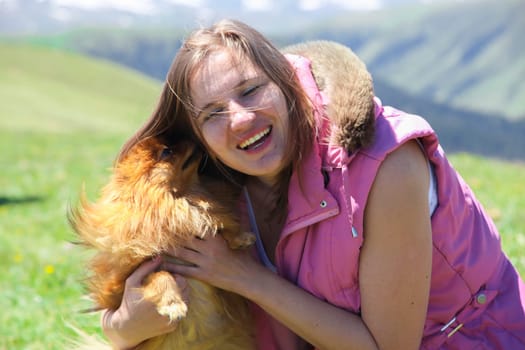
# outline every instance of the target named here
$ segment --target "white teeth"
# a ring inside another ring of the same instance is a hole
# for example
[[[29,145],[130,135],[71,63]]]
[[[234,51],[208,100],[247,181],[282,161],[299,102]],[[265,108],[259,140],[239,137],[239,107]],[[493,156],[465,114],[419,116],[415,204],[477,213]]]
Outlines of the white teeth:
[[[265,136],[268,135],[271,129],[270,127],[265,130],[257,134],[250,138],[239,144],[239,146],[241,149],[245,149],[251,145],[258,141]]]

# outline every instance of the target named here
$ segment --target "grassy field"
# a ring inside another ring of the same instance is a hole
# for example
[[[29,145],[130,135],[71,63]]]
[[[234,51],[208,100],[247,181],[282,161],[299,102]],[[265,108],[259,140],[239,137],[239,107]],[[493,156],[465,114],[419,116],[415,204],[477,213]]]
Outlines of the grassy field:
[[[83,182],[92,199],[107,178],[114,158],[121,145],[151,112],[161,87],[158,82],[106,62],[97,62],[81,57],[43,49],[0,45],[0,168],[0,262],[0,324],[0,350],[23,349],[63,349],[64,339],[73,335],[67,324],[73,324],[87,330],[96,331],[99,316],[78,312],[90,306],[82,296],[83,262],[86,256],[83,250],[71,243],[74,239],[65,217],[68,205],[75,203]]]
[[[99,188],[107,179],[112,162],[121,144],[150,113],[160,88],[159,83],[105,62],[99,62],[59,52],[29,48],[0,45],[0,168],[0,289],[0,350],[25,349],[63,349],[65,339],[73,337],[73,331],[67,326],[71,324],[90,332],[98,333],[98,315],[80,313],[91,304],[83,298],[82,275],[86,253],[72,243],[74,237],[66,222],[66,212],[69,204],[75,203],[83,183],[91,197],[95,196]],[[451,160],[470,184],[493,217],[501,231],[504,248],[525,277],[525,224],[523,220],[525,208],[525,165],[494,161],[468,155],[454,155]]]

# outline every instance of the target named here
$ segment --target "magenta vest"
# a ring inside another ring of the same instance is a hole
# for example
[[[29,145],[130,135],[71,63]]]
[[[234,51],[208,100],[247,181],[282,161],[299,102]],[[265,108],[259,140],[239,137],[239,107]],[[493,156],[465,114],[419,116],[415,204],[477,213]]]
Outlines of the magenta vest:
[[[276,249],[276,261],[277,273],[324,301],[355,313],[360,313],[360,294],[358,277],[360,248],[363,243],[363,218],[369,192],[381,163],[387,155],[409,140],[419,138],[429,160],[434,167],[437,180],[438,206],[432,216],[433,256],[430,296],[421,349],[525,349],[525,286],[501,249],[499,234],[495,226],[467,185],[447,160],[434,131],[424,119],[382,105],[376,98],[376,135],[373,145],[350,155],[338,145],[315,144],[312,153],[304,160],[300,170],[303,187],[299,184],[297,172],[292,175],[289,190],[289,214]],[[289,60],[295,67],[302,84],[319,111],[327,100],[318,90],[310,72],[309,61],[297,56],[288,56]],[[272,336],[268,320],[264,315],[259,315],[258,322],[259,349],[276,349],[276,337]],[[319,131],[318,140],[330,132],[328,121],[317,112]]]

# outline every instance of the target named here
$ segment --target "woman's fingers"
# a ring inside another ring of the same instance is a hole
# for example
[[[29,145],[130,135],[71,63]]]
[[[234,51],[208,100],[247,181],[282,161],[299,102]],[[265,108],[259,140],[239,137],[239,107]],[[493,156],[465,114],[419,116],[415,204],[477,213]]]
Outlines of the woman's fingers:
[[[162,259],[159,257],[155,257],[154,259],[148,260],[144,262],[127,278],[126,283],[127,287],[140,287],[144,279],[150,274],[157,270],[162,263]]]
[[[253,259],[249,250],[236,250],[230,249],[225,239],[220,236],[210,236],[203,240],[196,238],[186,242],[186,247],[176,247],[170,250],[167,255],[163,257],[162,269],[168,271],[174,275],[182,275],[191,278],[197,279],[223,289],[234,291],[243,281],[251,275],[251,270],[257,264]]]
[[[176,328],[178,322],[173,322],[169,317],[159,314],[156,304],[145,299],[140,287],[141,287],[145,277],[159,269],[162,264],[162,257],[158,257],[148,260],[139,265],[131,275],[126,279],[124,292],[121,304],[117,310],[107,310],[104,314],[102,321],[103,330],[106,335],[117,348],[132,348],[146,339],[172,331]],[[188,293],[185,279],[179,276],[175,276],[177,282],[180,286],[183,294],[183,299],[188,302]]]
[[[164,262],[168,262],[185,265],[200,265],[199,262],[201,262],[208,257],[212,257],[216,255],[223,255],[221,251],[226,245],[225,240],[220,236],[209,236],[204,239],[198,237],[194,237],[186,241],[183,246],[173,247],[167,252],[167,257],[164,258]]]

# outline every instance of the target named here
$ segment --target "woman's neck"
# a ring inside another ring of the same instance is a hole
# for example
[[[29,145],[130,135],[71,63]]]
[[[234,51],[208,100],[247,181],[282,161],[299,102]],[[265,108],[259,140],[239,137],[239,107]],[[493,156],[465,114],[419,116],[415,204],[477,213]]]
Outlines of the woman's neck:
[[[251,178],[246,183],[246,187],[248,191],[251,204],[262,243],[266,254],[272,263],[275,263],[275,251],[280,235],[284,221],[282,219],[281,215],[275,215],[275,212],[278,205],[279,197],[275,188],[263,182],[256,178]]]
[[[252,201],[256,203],[271,203],[272,199],[276,199],[277,195],[275,192],[275,188],[274,184],[268,183],[268,182],[256,177],[251,177],[246,181],[246,186],[250,194]],[[271,207],[268,209],[272,209]]]

